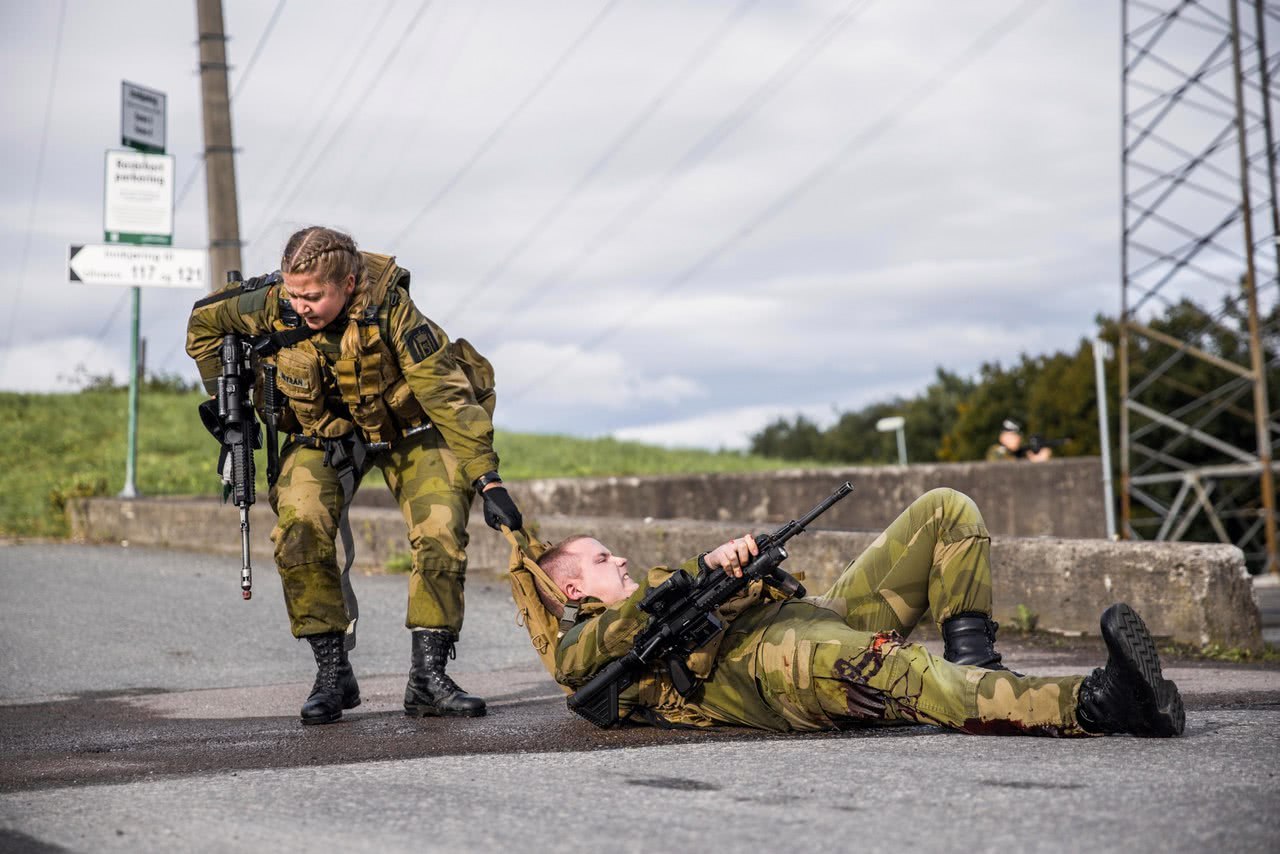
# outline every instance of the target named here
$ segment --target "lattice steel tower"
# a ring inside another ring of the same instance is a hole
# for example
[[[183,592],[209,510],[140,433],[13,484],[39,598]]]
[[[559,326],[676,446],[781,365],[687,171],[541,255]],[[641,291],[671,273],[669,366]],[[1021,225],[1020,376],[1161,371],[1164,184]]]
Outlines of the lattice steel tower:
[[[1122,0],[1122,287],[1119,355],[1121,508],[1123,534],[1132,538],[1217,540],[1241,546],[1251,567],[1278,572],[1274,444],[1280,444],[1280,381],[1280,217],[1277,213],[1277,145],[1273,120],[1279,106],[1274,88],[1280,38],[1280,2],[1248,0]]]

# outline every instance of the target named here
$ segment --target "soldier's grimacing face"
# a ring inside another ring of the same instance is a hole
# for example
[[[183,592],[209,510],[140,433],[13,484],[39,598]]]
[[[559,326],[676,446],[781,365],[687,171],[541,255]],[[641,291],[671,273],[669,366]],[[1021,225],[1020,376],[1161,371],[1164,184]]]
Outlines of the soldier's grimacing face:
[[[564,591],[571,600],[578,600],[588,597],[595,598],[607,605],[612,605],[625,599],[640,587],[626,572],[628,562],[626,558],[615,555],[599,541],[588,537],[573,542],[565,550],[578,559],[580,577],[564,581]]]
[[[289,300],[294,310],[310,329],[322,329],[330,323],[344,310],[355,286],[354,276],[350,274],[345,282],[323,282],[313,273],[283,273],[285,295]]]

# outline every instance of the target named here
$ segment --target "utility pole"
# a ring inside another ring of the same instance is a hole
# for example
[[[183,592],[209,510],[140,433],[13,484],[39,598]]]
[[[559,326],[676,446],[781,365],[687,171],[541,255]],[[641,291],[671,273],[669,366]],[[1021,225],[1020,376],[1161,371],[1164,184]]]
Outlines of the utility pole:
[[[210,289],[215,290],[225,285],[227,270],[241,270],[239,226],[225,44],[221,0],[196,0],[203,119],[210,267]]]

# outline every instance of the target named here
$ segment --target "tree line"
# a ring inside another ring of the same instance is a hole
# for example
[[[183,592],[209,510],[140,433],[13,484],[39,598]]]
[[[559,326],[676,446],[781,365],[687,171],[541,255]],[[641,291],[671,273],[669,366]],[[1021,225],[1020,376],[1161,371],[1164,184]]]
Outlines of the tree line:
[[[956,462],[982,459],[1008,417],[1020,422],[1025,433],[1070,440],[1054,452],[1058,456],[1098,455],[1101,451],[1093,343],[1083,337],[1072,351],[1022,357],[1012,364],[986,363],[971,377],[937,367],[933,380],[918,395],[897,397],[842,414],[825,430],[802,416],[774,421],[750,439],[753,453],[790,459],[850,464],[897,462],[896,436],[874,430],[878,419],[903,415],[909,462]],[[1137,335],[1129,336],[1129,362],[1131,398],[1246,452],[1257,452],[1257,436],[1251,381],[1211,362],[1179,354],[1173,345]],[[1209,354],[1248,367],[1249,337],[1243,300],[1224,299],[1213,316],[1188,299],[1167,305],[1162,314],[1145,321],[1148,327]],[[1172,428],[1133,413],[1131,417],[1131,471],[1137,474],[1158,463],[1196,467],[1239,462],[1205,443],[1182,437]],[[1257,477],[1217,481],[1212,501],[1223,503],[1222,523],[1230,541],[1244,544],[1260,525],[1261,492]],[[1280,304],[1260,318],[1273,450],[1280,450],[1280,367]],[[1118,325],[1114,318],[1097,316],[1097,337],[1107,345],[1104,367],[1110,442],[1113,451],[1119,447]],[[1131,503],[1131,526],[1140,538],[1154,538],[1160,518],[1141,498]],[[1169,508],[1182,484],[1176,482],[1143,487],[1146,499]],[[1217,542],[1221,537],[1203,513],[1198,516],[1182,539]],[[1249,565],[1256,568],[1262,555],[1247,552]],[[1119,453],[1113,453],[1113,476],[1119,477]]]
[[[1014,364],[984,363],[972,377],[937,366],[933,380],[918,395],[897,397],[843,413],[825,430],[806,417],[780,418],[751,437],[751,452],[787,459],[856,464],[896,462],[896,436],[875,431],[876,421],[888,416],[904,416],[908,459],[912,462],[956,462],[982,459],[996,439],[1005,418],[1019,422],[1026,433],[1070,440],[1054,451],[1057,456],[1099,455],[1101,451],[1093,348],[1090,340],[1082,337],[1074,350],[1043,355],[1022,355]],[[1169,304],[1162,314],[1147,321],[1149,327],[1219,357],[1247,366],[1249,341],[1243,307],[1238,300],[1227,300],[1214,318],[1190,300]],[[1238,380],[1233,373],[1196,358],[1181,358],[1156,382],[1139,392],[1137,399],[1160,412],[1174,412],[1212,389]],[[1257,448],[1251,396],[1247,395],[1196,418],[1200,430],[1241,448]],[[1119,423],[1118,328],[1115,318],[1097,316],[1097,336],[1105,345],[1104,371],[1111,442],[1116,447]],[[1129,336],[1131,385],[1151,374],[1176,353],[1171,346],[1138,336]],[[1271,408],[1280,405],[1280,381],[1276,367],[1280,343],[1280,305],[1261,320]],[[1178,457],[1196,465],[1216,463],[1222,454],[1190,441],[1178,449]],[[1153,428],[1143,445],[1160,446],[1165,428]]]

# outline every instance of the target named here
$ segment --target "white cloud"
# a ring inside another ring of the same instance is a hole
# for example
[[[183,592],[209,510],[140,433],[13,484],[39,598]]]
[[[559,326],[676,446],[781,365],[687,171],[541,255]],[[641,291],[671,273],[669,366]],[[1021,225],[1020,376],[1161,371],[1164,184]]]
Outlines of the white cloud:
[[[670,447],[695,447],[743,450],[749,448],[751,436],[779,418],[792,419],[800,413],[823,428],[835,421],[830,407],[781,408],[773,405],[753,405],[712,411],[701,415],[665,422],[641,425],[615,430],[613,434],[618,439],[636,441]]]
[[[944,78],[927,101],[906,98],[1016,4],[873,3],[784,87],[765,99],[760,88],[847,4],[840,0],[754,4],[700,66],[550,222],[552,210],[738,4],[622,3],[518,117],[512,112],[601,8],[601,2],[433,4],[374,87],[368,85],[416,6],[319,1],[288,5],[233,108],[245,271],[271,270],[290,231],[318,221],[348,228],[365,248],[394,253],[413,271],[415,303],[453,335],[468,337],[495,362],[501,427],[586,434],[678,435],[702,444],[736,446],[776,414],[823,412],[919,391],[939,365],[965,374],[984,362],[1068,347],[1093,332],[1093,316],[1118,309],[1118,19],[1070,4],[1045,4],[981,60]],[[193,7],[153,1],[135,15],[88,3],[69,10],[40,192],[33,183],[58,5],[3,5],[0,63],[15,108],[0,129],[0,155],[19,179],[0,186],[0,258],[14,314],[0,321],[0,388],[55,387],[81,356],[122,376],[128,361],[127,311],[119,311],[120,294],[66,283],[66,246],[101,239],[102,151],[118,144],[120,78],[169,92],[169,137],[181,184],[196,167],[201,127]],[[192,294],[143,293],[149,370],[195,375],[181,347]],[[225,0],[234,88],[275,4]],[[177,214],[175,246],[206,243],[202,176]],[[546,218],[548,223],[482,291],[479,283]],[[795,198],[785,195],[817,165],[832,162],[820,181]],[[390,16],[374,37],[386,50],[356,51],[385,7]],[[18,270],[33,198],[38,199],[26,270]],[[393,246],[391,241],[452,181],[452,189]],[[878,122],[886,132],[836,157]],[[712,132],[720,133],[682,168],[675,165]],[[734,125],[741,105],[759,108]]]
[[[109,376],[117,383],[127,382],[129,371],[128,354],[122,359],[117,349],[104,345],[101,341],[83,336],[75,336],[17,346],[2,353],[3,360],[0,364],[0,389],[28,392],[73,391],[81,387],[84,378]]]
[[[558,407],[580,407],[588,409],[620,410],[649,403],[677,404],[699,395],[701,389],[697,383],[685,377],[672,374],[644,376],[615,353],[585,352],[575,346],[552,346],[539,341],[515,341],[502,343],[489,358],[503,367],[499,379],[499,396],[509,390],[531,405]]]

